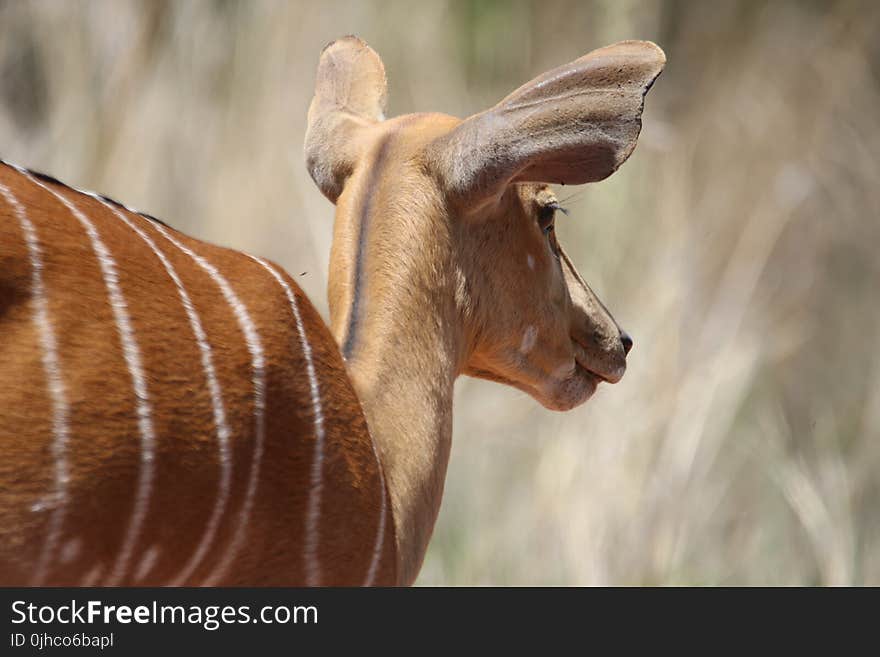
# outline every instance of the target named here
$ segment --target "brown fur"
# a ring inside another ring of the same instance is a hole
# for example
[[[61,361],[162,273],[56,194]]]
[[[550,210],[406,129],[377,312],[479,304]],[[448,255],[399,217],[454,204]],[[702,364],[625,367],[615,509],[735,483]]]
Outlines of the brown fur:
[[[583,183],[609,176],[635,149],[644,95],[664,65],[662,50],[647,42],[624,42],[594,52],[527,83],[488,111],[465,120],[438,114],[417,114],[385,120],[386,75],[380,58],[356,36],[330,43],[321,56],[306,138],[306,164],[319,189],[337,206],[329,283],[330,331],[290,278],[304,317],[322,391],[327,438],[318,548],[326,584],[361,583],[370,562],[383,495],[389,510],[377,583],[411,584],[418,573],[439,508],[451,442],[452,383],[462,373],[515,385],[552,409],[565,410],[586,401],[600,381],[616,382],[624,374],[626,350],[618,325],[566,257],[549,225],[555,200],[545,182]],[[133,392],[100,269],[82,228],[61,203],[16,171],[3,165],[0,180],[25,206],[43,247],[48,302],[70,405],[69,503],[61,540],[45,584],[78,584],[86,577],[105,582],[133,508],[140,453]],[[213,507],[220,475],[215,427],[199,352],[172,281],[148,246],[97,200],[53,184],[93,220],[115,259],[144,362],[157,434],[154,492],[125,584],[162,584],[173,578],[193,552]],[[265,347],[267,384],[266,441],[257,497],[245,544],[223,584],[303,584],[304,525],[315,436],[305,362],[288,303],[276,281],[251,258],[176,234],[224,274],[248,308]],[[18,221],[7,203],[0,201],[0,584],[28,584],[47,532],[48,510],[33,509],[53,489],[52,412],[29,295],[31,264]],[[233,435],[232,497],[211,550],[189,582],[201,583],[229,543],[254,456],[253,390],[250,359],[241,330],[215,282],[181,253],[160,239],[149,218],[128,214],[162,246],[182,277],[208,333]],[[136,564],[157,547],[158,556],[145,578],[135,581]],[[371,433],[382,465],[372,455]]]
[[[54,563],[44,584],[75,585],[98,566],[104,583],[121,544],[133,505],[140,455],[133,391],[98,264],[85,232],[64,205],[10,167],[0,165],[0,180],[26,207],[43,249],[45,286],[71,412],[69,502],[59,552],[69,540],[80,543],[73,560]],[[216,429],[198,348],[172,280],[146,243],[93,198],[55,185],[92,220],[118,264],[120,281],[143,358],[157,436],[154,491],[130,571],[121,584],[159,585],[172,581],[197,546],[216,498],[219,475]],[[247,256],[174,234],[213,264],[228,278],[253,317],[267,356],[266,439],[255,503],[244,546],[222,585],[302,585],[304,516],[315,433],[304,361],[288,301],[272,276]],[[29,509],[53,489],[51,410],[30,303],[30,263],[22,232],[10,206],[0,199],[0,436],[0,581],[5,585],[28,584],[46,534],[49,509],[34,512]],[[315,310],[290,277],[285,278],[296,294],[312,349],[322,394],[327,435],[319,551],[325,574],[322,584],[362,584],[372,556],[381,501],[378,472],[367,428],[334,341]],[[230,502],[210,551],[188,583],[202,582],[229,542],[243,498],[254,451],[253,390],[250,358],[240,329],[214,281],[181,252],[163,240],[148,219],[129,213],[129,217],[154,239],[178,271],[201,318],[210,345],[232,433],[232,488]],[[389,520],[378,582],[395,583],[393,523]],[[154,546],[160,553],[146,579],[133,579],[139,560]]]

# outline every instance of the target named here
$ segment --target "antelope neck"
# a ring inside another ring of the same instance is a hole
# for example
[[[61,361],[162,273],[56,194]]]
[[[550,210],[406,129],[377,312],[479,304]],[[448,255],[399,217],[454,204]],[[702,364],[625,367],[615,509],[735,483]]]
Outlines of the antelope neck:
[[[455,294],[456,270],[449,228],[441,213],[427,208],[415,209],[403,220],[395,219],[392,208],[379,189],[367,185],[361,200],[359,222],[352,297],[349,302],[347,326],[335,324],[339,344],[349,345],[346,355],[348,370],[378,448],[390,495],[397,542],[399,582],[407,585],[415,579],[421,565],[439,510],[451,444],[453,383],[460,369],[464,348]]]

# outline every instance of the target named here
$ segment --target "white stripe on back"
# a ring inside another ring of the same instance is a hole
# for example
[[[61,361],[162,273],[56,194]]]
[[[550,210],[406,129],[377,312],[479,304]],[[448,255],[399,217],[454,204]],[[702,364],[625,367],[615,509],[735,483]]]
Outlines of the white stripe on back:
[[[125,300],[120,287],[116,263],[91,220],[72,202],[64,195],[52,189],[27,172],[22,170],[23,175],[58,199],[80,223],[87,234],[97,258],[108,294],[111,307],[119,336],[124,359],[131,376],[135,397],[141,448],[140,468],[136,488],[134,508],[115,564],[110,573],[107,585],[115,585],[124,578],[147,513],[154,475],[155,437],[146,379],[142,365],[140,352]]]
[[[68,501],[68,491],[69,475],[67,459],[67,446],[69,439],[69,409],[58,356],[57,339],[50,319],[45,287],[42,275],[43,267],[42,252],[35,227],[27,216],[25,209],[6,186],[0,184],[0,193],[13,208],[21,226],[28,250],[31,267],[31,295],[33,307],[33,320],[39,336],[43,368],[47,379],[47,385],[52,408],[52,455],[55,462],[54,489],[51,495],[51,514],[48,522],[47,533],[31,582],[31,586],[39,586],[44,580],[60,539],[61,530]]]
[[[320,389],[313,361],[311,348],[292,289],[278,272],[264,260],[254,256],[249,256],[267,270],[283,288],[292,309],[306,365],[307,376],[309,380],[315,430],[315,444],[310,475],[310,484],[306,518],[304,559],[306,586],[319,586],[321,579],[321,571],[319,558],[320,536],[319,525],[323,484],[323,468],[325,433]]]
[[[84,587],[93,587],[97,585],[103,572],[103,564],[97,563],[89,570],[77,586]]]
[[[216,428],[221,472],[217,499],[203,535],[196,549],[181,571],[169,585],[174,586],[183,586],[201,562],[208,550],[215,536],[230,496],[232,467],[229,443],[231,432],[228,426],[221,388],[214,367],[212,350],[202,325],[200,318],[184,285],[173,265],[151,237],[132,220],[109,203],[96,195],[88,194],[103,204],[138,235],[151,249],[159,259],[175,285],[200,351],[202,365],[207,382],[212,404],[214,421]]]
[[[265,376],[264,353],[261,340],[254,323],[245,306],[225,278],[214,265],[175,238],[159,223],[151,222],[152,226],[168,240],[189,257],[216,282],[225,300],[232,309],[244,337],[251,358],[254,395],[255,439],[254,454],[244,499],[239,515],[238,523],[228,547],[225,553],[204,582],[204,586],[212,586],[222,579],[238,553],[244,540],[255,498],[259,473],[264,447],[265,419]]]
[[[263,259],[248,255],[254,260],[264,267],[282,287],[291,307],[306,364],[306,369],[310,385],[311,400],[313,408],[316,441],[311,471],[309,496],[306,520],[306,544],[304,554],[305,561],[306,583],[309,587],[320,585],[320,566],[319,557],[320,539],[319,524],[321,509],[321,497],[323,485],[323,469],[325,434],[324,420],[319,383],[310,345],[300,311],[293,290],[276,269]],[[386,502],[384,476],[381,462],[371,435],[371,443],[379,471],[381,506],[378,527],[371,561],[364,585],[369,587],[374,583],[383,548],[386,518]]]

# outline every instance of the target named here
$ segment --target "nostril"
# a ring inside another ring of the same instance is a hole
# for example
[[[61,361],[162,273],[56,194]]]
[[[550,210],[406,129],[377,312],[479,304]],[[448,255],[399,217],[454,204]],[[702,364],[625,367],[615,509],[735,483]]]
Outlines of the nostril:
[[[628,355],[633,346],[633,341],[630,335],[626,331],[622,330],[620,332],[620,338],[624,349],[625,355]]]

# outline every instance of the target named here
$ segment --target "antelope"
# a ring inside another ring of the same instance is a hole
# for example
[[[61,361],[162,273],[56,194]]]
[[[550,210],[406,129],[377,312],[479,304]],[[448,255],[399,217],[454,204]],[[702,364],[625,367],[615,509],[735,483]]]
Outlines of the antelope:
[[[522,389],[547,408],[566,411],[588,400],[600,383],[620,381],[632,342],[579,274],[554,234],[554,214],[561,208],[549,184],[575,185],[605,179],[628,158],[637,143],[645,95],[665,64],[664,52],[651,42],[626,41],[594,51],[532,80],[487,110],[464,120],[432,112],[385,119],[386,81],[382,60],[366,43],[351,35],[327,45],[320,57],[305,139],[306,167],[320,191],[336,206],[328,288],[329,327],[285,270],[261,258],[204,243],[106,197],[4,162],[0,169],[0,585],[409,585],[419,572],[440,506],[451,443],[453,382],[462,373]]]

